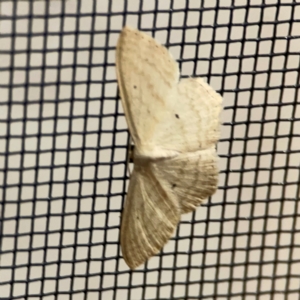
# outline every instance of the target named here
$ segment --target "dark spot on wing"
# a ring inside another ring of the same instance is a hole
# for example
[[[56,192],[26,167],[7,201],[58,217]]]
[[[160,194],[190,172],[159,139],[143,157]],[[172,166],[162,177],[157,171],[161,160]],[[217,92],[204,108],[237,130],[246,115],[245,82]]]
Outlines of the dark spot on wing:
[[[180,119],[179,115],[177,114],[175,114],[176,118],[179,119]]]
[[[136,87],[138,86],[134,85],[134,89],[138,88]]]
[[[173,190],[176,186],[176,184],[172,184],[172,188]]]

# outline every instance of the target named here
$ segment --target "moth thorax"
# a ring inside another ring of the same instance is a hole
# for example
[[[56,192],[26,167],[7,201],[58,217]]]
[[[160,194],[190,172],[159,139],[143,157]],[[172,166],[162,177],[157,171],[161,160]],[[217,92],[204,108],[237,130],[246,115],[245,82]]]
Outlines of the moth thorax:
[[[148,162],[153,161],[163,160],[168,158],[172,158],[180,154],[178,151],[170,150],[159,147],[146,147],[139,150],[135,147],[133,158],[134,162],[139,161],[143,162],[144,163]]]

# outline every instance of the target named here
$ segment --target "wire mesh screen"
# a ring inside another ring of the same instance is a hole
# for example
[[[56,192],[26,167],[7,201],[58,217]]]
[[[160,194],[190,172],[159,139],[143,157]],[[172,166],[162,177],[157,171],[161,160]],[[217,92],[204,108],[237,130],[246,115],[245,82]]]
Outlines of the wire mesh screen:
[[[199,1],[169,0],[165,1],[111,0],[63,1],[0,1],[0,198],[1,202],[0,299],[225,299],[300,299],[300,207],[299,202],[300,124],[299,77],[300,51],[300,1],[280,0]],[[126,165],[129,133],[118,94],[115,70],[115,48],[120,29],[126,24],[147,32],[165,45],[179,62],[182,77],[201,76],[224,96],[223,125],[218,150],[220,157],[220,179],[217,193],[193,213],[184,215],[175,235],[161,252],[135,271],[130,271],[122,258],[119,243],[120,217],[129,180]]]

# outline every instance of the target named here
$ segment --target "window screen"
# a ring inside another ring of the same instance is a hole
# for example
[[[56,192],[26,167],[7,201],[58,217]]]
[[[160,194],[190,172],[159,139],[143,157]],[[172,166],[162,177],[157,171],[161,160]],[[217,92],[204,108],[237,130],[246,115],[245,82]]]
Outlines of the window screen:
[[[292,300],[299,299],[300,277],[300,209],[299,201],[300,129],[299,69],[300,59],[300,0],[219,0],[165,0],[124,0],[12,1],[2,0],[0,4],[0,216],[0,299],[82,300],[167,299],[278,299]],[[220,172],[219,189],[215,195],[193,213],[184,215],[174,236],[161,252],[135,271],[130,271],[123,260],[119,243],[120,218],[129,180],[126,164],[129,135],[117,87],[115,69],[115,47],[120,30],[126,24],[145,31],[167,47],[179,64],[182,77],[200,76],[224,97],[221,137],[218,147]]]

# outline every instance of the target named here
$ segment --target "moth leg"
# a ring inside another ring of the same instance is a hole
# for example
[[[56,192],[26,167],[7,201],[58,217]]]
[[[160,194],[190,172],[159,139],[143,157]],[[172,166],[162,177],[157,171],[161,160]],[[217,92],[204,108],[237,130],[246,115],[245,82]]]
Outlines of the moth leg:
[[[126,168],[129,174],[129,178],[131,176],[130,167],[130,163],[133,163],[134,161],[133,156],[134,158],[134,150],[135,146],[132,143],[132,138],[130,135],[129,139],[127,151],[127,157],[126,164]]]

